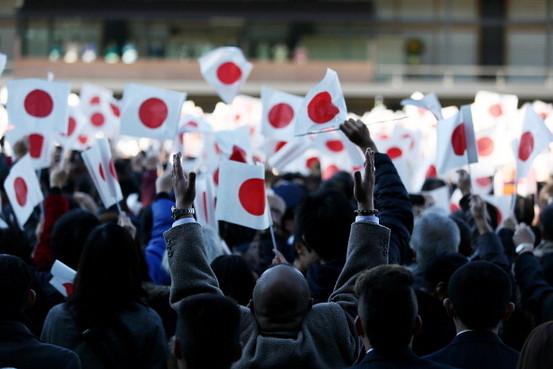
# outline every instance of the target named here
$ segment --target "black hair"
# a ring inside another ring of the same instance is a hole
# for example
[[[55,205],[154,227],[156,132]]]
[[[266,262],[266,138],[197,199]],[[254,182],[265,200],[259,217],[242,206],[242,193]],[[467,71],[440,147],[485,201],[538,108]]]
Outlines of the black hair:
[[[76,316],[78,324],[84,329],[108,325],[122,311],[132,308],[132,304],[142,302],[143,292],[141,282],[141,261],[139,248],[127,230],[115,224],[108,223],[95,228],[85,242],[75,281],[74,291],[68,300],[68,305]]]
[[[432,190],[440,188],[444,186],[447,186],[447,184],[444,180],[437,178],[427,178],[424,182],[421,191],[432,191]]]
[[[382,354],[392,354],[408,346],[414,333],[418,311],[417,301],[413,288],[414,279],[410,271],[400,265],[381,265],[367,271],[358,278],[355,287],[356,294],[359,298],[358,312],[366,334],[373,348]]]
[[[295,239],[304,243],[307,248],[314,250],[323,261],[344,259],[346,255],[347,246],[351,225],[354,220],[353,207],[346,197],[342,193],[335,190],[327,190],[310,195],[306,197],[297,209],[295,220]]]
[[[453,273],[449,282],[448,289],[449,296],[458,317],[467,328],[481,330],[495,328],[504,316],[506,307],[511,300],[511,282],[509,276],[503,269],[492,263],[485,261],[476,261],[465,264]]]
[[[542,239],[550,241],[553,240],[553,204],[550,204],[543,209],[540,214],[540,222],[542,235]]]
[[[424,279],[428,288],[434,290],[439,283],[444,281],[447,285],[453,273],[462,266],[468,262],[468,259],[460,253],[448,253],[444,254],[441,254],[433,258],[427,265],[423,272]]]
[[[94,228],[100,224],[99,219],[91,213],[80,209],[75,209],[68,212],[58,219],[55,224],[52,231],[50,243],[55,258],[59,260],[73,269],[77,269],[84,244]]]
[[[212,261],[211,267],[217,278],[219,283],[219,286],[225,295],[232,298],[240,305],[247,305],[251,298],[254,286],[255,286],[255,279],[252,271],[247,262],[240,255],[221,255]]]
[[[185,360],[188,368],[199,369],[225,369],[230,368],[231,364],[240,358],[240,311],[238,305],[229,298],[214,294],[202,293],[185,298],[179,304],[177,311],[178,316],[176,334]]]
[[[28,267],[22,259],[12,255],[0,254],[0,294],[2,297],[2,301],[0,304],[0,319],[16,319],[20,318],[25,307],[27,298],[27,294],[31,287],[32,281],[32,276]]]
[[[535,216],[534,207],[534,202],[532,198],[520,196],[517,194],[514,211],[516,219],[519,223],[532,224]]]

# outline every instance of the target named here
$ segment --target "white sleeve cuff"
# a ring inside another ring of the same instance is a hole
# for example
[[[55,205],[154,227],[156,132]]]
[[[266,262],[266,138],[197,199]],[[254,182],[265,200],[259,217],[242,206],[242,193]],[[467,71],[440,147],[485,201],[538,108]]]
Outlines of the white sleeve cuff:
[[[356,223],[363,222],[361,223],[366,223],[379,224],[379,219],[377,216],[373,215],[364,216],[362,215],[357,215],[355,221]]]
[[[173,222],[172,226],[173,228],[184,224],[195,223],[196,223],[196,220],[192,217],[184,217]]]

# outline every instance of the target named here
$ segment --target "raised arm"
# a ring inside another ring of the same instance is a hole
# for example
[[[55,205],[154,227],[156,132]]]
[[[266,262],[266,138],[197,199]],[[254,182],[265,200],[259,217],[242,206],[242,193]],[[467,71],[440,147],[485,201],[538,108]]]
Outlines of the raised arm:
[[[375,184],[374,152],[368,148],[365,152],[365,168],[363,177],[360,172],[355,172],[354,194],[358,204],[358,215],[351,229],[345,265],[338,279],[333,293],[328,301],[338,303],[352,317],[356,315],[357,298],[354,293],[354,286],[359,274],[372,267],[388,263],[388,250],[390,233],[389,229],[378,224],[378,218],[373,214],[375,210],[373,196]]]
[[[219,288],[218,282],[206,258],[205,247],[200,225],[194,219],[192,215],[187,215],[175,221],[172,228],[163,234],[167,247],[170,271],[172,281],[170,293],[170,302],[174,309],[182,299],[195,294],[204,293],[213,293],[222,294]],[[177,209],[188,209],[192,208],[195,195],[195,173],[187,174],[183,172],[181,164],[181,153],[174,155],[173,175],[172,175]]]
[[[345,135],[364,152],[369,148],[375,152],[375,171],[374,205],[379,211],[379,215],[380,224],[388,227],[391,231],[389,246],[389,263],[406,263],[410,253],[409,241],[413,227],[413,220],[412,205],[408,197],[408,193],[403,184],[391,159],[385,154],[379,153],[367,127],[361,120],[348,119],[340,128]]]

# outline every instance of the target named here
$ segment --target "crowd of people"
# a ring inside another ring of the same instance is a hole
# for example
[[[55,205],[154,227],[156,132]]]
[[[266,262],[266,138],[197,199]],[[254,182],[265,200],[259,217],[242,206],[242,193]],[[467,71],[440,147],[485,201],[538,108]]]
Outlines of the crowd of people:
[[[221,221],[218,229],[202,226],[194,218],[195,176],[182,168],[182,155],[139,155],[131,159],[117,159],[115,165],[124,197],[137,193],[143,206],[139,212],[122,203],[104,210],[78,153],[63,157],[58,150],[51,167],[39,175],[46,198],[22,230],[17,224],[8,202],[2,197],[0,240],[0,367],[27,368],[171,368],[204,369],[245,368],[457,368],[538,369],[553,368],[553,182],[544,184],[538,198],[516,197],[513,216],[501,220],[496,208],[471,192],[469,173],[461,172],[457,184],[429,177],[422,189],[461,189],[460,209],[451,214],[408,193],[388,155],[379,152],[366,125],[360,120],[347,120],[339,128],[365,155],[365,167],[352,175],[340,171],[324,182],[315,168],[310,175],[267,173],[267,191],[274,232],[255,230]],[[50,268],[57,259],[77,272],[67,299],[50,284]],[[0,155],[0,181],[26,150],[24,143],[15,148],[13,157]]]

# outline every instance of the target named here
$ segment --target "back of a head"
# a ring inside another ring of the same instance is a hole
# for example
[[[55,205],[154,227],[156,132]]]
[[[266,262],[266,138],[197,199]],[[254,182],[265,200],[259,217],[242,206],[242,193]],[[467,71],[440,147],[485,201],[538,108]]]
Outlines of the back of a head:
[[[544,323],[534,329],[527,338],[525,343],[520,353],[517,369],[548,369],[553,368],[553,321]]]
[[[82,313],[80,317],[92,323],[97,318],[101,320],[103,314],[115,313],[127,307],[132,303],[139,301],[142,293],[141,281],[140,254],[139,248],[127,230],[117,225],[109,223],[95,228],[90,235],[85,243],[76,277],[73,295],[69,299],[69,303],[75,307],[78,315]]]
[[[358,278],[355,288],[356,294],[359,298],[358,307],[358,313],[363,325],[366,334],[373,348],[382,354],[391,354],[405,348],[409,345],[416,327],[418,312],[418,307],[413,287],[414,279],[412,275],[406,268],[396,265],[382,265],[367,271]]]
[[[307,196],[298,208],[296,213],[295,224],[295,239],[304,241],[308,248],[313,249],[322,260],[333,260],[345,258],[350,230],[351,225],[354,220],[354,212],[351,204],[343,194],[335,190],[329,190],[320,192]]]
[[[415,221],[414,227],[411,239],[411,243],[417,255],[417,263],[423,267],[432,259],[439,255],[449,253],[455,253],[459,251],[460,237],[459,229],[455,222],[447,216],[434,211],[427,211]]]
[[[27,266],[21,258],[15,256],[4,254],[0,254],[0,295],[2,299],[0,306],[0,320],[5,319],[18,319],[23,311],[25,306],[32,280],[31,274]]]
[[[458,253],[448,253],[446,254],[439,255],[430,261],[423,271],[423,276],[428,288],[435,289],[439,282],[443,282],[447,285],[453,273],[468,262],[468,259],[464,256]]]
[[[508,274],[495,264],[485,261],[477,261],[468,263],[458,269],[451,277],[448,287],[448,293],[457,317],[468,329],[483,330],[496,328],[499,323],[505,314],[507,305],[511,302],[511,282]]]
[[[542,233],[542,237],[544,240],[553,241],[553,204],[550,204],[543,209],[540,214],[540,224]]]
[[[212,368],[217,369],[230,368],[231,364],[240,358],[241,351],[240,342],[240,311],[238,305],[229,298],[213,294],[204,293],[184,298],[178,307],[178,314],[176,334],[187,368],[194,369]]]
[[[223,255],[218,257],[211,263],[211,267],[215,274],[219,282],[219,286],[225,295],[232,298],[241,305],[247,305],[252,295],[253,289],[255,285],[255,279],[251,269],[245,260],[240,255]]]
[[[100,224],[99,219],[91,213],[80,209],[74,209],[60,217],[55,224],[53,229],[50,243],[56,259],[58,259],[73,269],[77,269],[84,244],[93,229]]]

